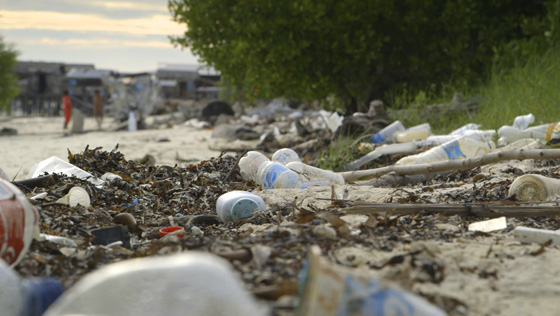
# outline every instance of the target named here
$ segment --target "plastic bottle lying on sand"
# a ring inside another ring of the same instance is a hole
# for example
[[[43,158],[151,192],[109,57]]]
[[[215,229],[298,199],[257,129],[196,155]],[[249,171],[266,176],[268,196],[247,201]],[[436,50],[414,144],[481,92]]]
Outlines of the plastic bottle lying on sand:
[[[523,130],[516,128],[512,126],[503,126],[498,130],[498,134],[500,137],[499,142],[498,140],[499,145],[505,145],[513,142],[520,139],[527,138],[531,138],[543,140],[548,142],[552,137],[557,123],[550,123],[531,127]]]
[[[16,266],[28,250],[34,236],[39,233],[38,222],[38,213],[36,208],[29,202],[24,194],[16,187],[8,181],[0,178],[0,260],[3,260],[12,266]]]
[[[402,132],[398,132],[396,135],[396,141],[399,143],[405,143],[410,142],[416,140],[426,140],[431,133],[431,128],[429,123],[425,123],[423,124],[417,125],[409,128]]]
[[[404,126],[401,122],[397,120],[392,123],[381,130],[372,137],[371,140],[374,143],[393,142],[395,139],[397,133],[405,130]]]
[[[402,143],[391,144],[380,146],[375,149],[359,159],[345,166],[345,170],[350,171],[355,170],[368,163],[384,155],[388,155],[400,153],[409,153],[415,151],[418,147],[416,143],[412,142]]]
[[[36,278],[23,279],[2,260],[0,260],[0,314],[4,316],[39,316],[64,292],[64,288],[57,280],[49,278],[40,279]]]
[[[323,179],[327,180],[331,184],[344,184],[345,182],[343,176],[330,170],[326,170],[308,165],[301,162],[294,161],[287,164],[286,167],[292,170],[298,174],[302,184],[311,183],[317,179]]]
[[[494,130],[464,130],[462,136],[456,135],[434,135],[430,136],[425,140],[420,141],[416,141],[417,147],[426,147],[437,146],[450,141],[454,139],[457,139],[463,136],[471,138],[482,142],[491,141],[494,136],[497,132]]]
[[[162,315],[190,315],[194,316],[213,315],[266,315],[253,298],[241,285],[229,263],[220,257],[206,253],[190,251],[175,255],[131,259],[107,265],[86,275],[60,297],[46,312],[43,316],[102,315],[122,316],[127,315],[143,316]]]
[[[218,217],[224,222],[229,222],[236,221],[240,219],[252,216],[254,212],[266,210],[266,206],[262,198],[252,193],[245,191],[231,191],[220,196],[216,203],[216,209]]]
[[[480,156],[488,153],[495,149],[495,145],[493,141],[484,142],[480,142],[469,137],[463,136],[462,137],[455,139],[436,147],[434,147],[422,153],[405,157],[396,162],[396,165],[404,165],[428,163],[435,162],[458,159],[470,158]]]
[[[423,298],[400,288],[382,279],[370,270],[359,268],[351,268],[333,263],[320,255],[320,248],[315,245],[310,248],[309,254],[300,274],[300,287],[298,303],[295,315],[300,316],[329,316],[342,315],[365,316],[390,315],[404,315],[409,316],[416,315],[443,316],[447,314]]]
[[[516,199],[520,201],[547,201],[560,196],[560,179],[551,178],[535,174],[526,174],[515,179],[510,186],[508,195],[516,194]]]
[[[301,162],[301,160],[298,154],[293,150],[289,148],[284,148],[277,150],[273,155],[271,161],[278,162],[285,165],[291,162]]]
[[[280,163],[270,161],[267,157],[260,153],[255,151],[247,152],[247,156],[241,158],[239,162],[240,172],[242,176],[245,180],[253,179],[257,184],[262,185],[264,189],[287,188],[296,188],[300,186],[299,178],[297,174]]]

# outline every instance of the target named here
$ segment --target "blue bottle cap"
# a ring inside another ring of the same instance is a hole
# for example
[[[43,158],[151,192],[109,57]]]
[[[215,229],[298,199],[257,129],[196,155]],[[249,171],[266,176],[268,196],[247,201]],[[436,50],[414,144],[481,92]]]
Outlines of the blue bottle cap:
[[[251,217],[254,211],[258,210],[259,206],[256,202],[248,198],[242,198],[235,202],[232,207],[230,213],[233,221],[236,221],[242,218]]]
[[[375,134],[371,139],[371,141],[374,143],[380,143],[385,142],[385,140],[383,136],[379,133]]]

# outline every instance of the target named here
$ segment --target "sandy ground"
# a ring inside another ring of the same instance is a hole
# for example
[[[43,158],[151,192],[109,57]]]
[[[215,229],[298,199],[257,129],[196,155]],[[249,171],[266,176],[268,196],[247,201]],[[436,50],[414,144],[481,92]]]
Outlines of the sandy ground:
[[[108,132],[114,123],[109,119],[104,120],[102,130],[98,130],[94,118],[86,118],[84,124],[84,133],[64,135],[71,129],[63,130],[63,118],[59,117],[51,118],[40,117],[28,118],[12,118],[0,117],[0,128],[15,128],[18,133],[14,136],[0,136],[0,168],[12,179],[20,180],[27,178],[28,173],[34,164],[55,155],[64,161],[68,161],[68,149],[73,153],[82,152],[88,144],[90,148],[101,147],[105,150],[110,151],[118,144],[119,151],[124,154],[126,159],[140,159],[150,153],[156,160],[156,164],[174,165],[183,163],[175,159],[199,161],[218,156],[220,152],[209,149],[207,144],[210,140],[212,131],[183,127],[159,129],[141,130],[135,132],[123,131]],[[169,141],[158,141],[166,138]]]
[[[437,262],[446,267],[444,280],[439,284],[418,282],[414,287],[415,292],[459,302],[466,307],[456,309],[455,315],[559,315],[560,301],[558,297],[560,293],[560,251],[557,246],[548,247],[545,252],[538,256],[530,255],[541,247],[536,244],[522,244],[514,238],[511,229],[471,238],[452,238],[445,240],[416,241],[409,244],[403,244],[387,252],[373,252],[367,249],[352,247],[339,249],[336,255],[341,263],[345,260],[381,262],[395,255],[409,252],[413,249],[425,247],[430,249],[427,260]],[[0,127],[17,128],[18,134],[14,136],[0,136],[0,166],[10,178],[24,179],[34,164],[53,155],[67,161],[67,150],[77,153],[82,151],[88,144],[90,148],[100,146],[109,151],[119,144],[119,149],[127,159],[139,159],[148,154],[155,156],[157,164],[173,165],[177,163],[176,156],[186,159],[201,160],[217,156],[220,152],[209,150],[208,145],[211,140],[211,131],[183,127],[152,130],[108,132],[111,122],[106,120],[102,130],[98,131],[92,118],[85,119],[85,133],[64,136],[61,118],[0,118]],[[315,187],[308,190],[267,190],[259,192],[269,207],[281,209],[293,205],[294,197],[308,200],[319,207],[324,207],[326,202],[316,198],[331,198],[331,189],[327,187]],[[395,195],[394,188],[376,188],[368,186],[345,185],[337,188],[338,192],[348,189],[348,199],[385,202],[388,196]],[[378,274],[394,280],[411,272],[404,270],[405,264],[385,269]],[[450,225],[451,229],[464,230],[466,225],[474,220],[455,219]],[[518,225],[517,220],[508,218],[508,228]],[[482,168],[488,175],[501,167]],[[525,172],[533,167],[529,164],[518,164]],[[466,183],[464,188],[455,188],[452,190],[467,190],[472,187],[472,183]],[[433,197],[446,195],[435,191]],[[168,138],[168,142],[157,142],[161,138]]]

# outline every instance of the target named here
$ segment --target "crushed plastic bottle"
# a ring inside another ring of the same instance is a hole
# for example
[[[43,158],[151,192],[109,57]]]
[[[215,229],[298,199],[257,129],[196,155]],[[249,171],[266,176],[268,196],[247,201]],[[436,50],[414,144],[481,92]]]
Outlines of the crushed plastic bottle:
[[[262,198],[252,193],[245,191],[232,191],[224,194],[219,197],[216,203],[216,211],[219,218],[224,222],[229,222],[236,221],[240,219],[252,216],[254,212],[266,210],[266,206]]]
[[[310,248],[308,257],[300,276],[300,290],[296,312],[296,316],[328,316],[343,315],[366,316],[393,315],[412,316],[416,315],[435,316],[444,316],[446,313],[423,298],[402,289],[381,279],[374,273],[366,269],[355,268],[353,269],[329,262],[326,258],[321,257],[319,247],[315,245]]]
[[[8,181],[0,178],[0,258],[12,266],[16,266],[26,253],[31,243],[34,236],[39,233],[38,222],[38,213],[36,208],[29,202],[24,194],[16,187]]]
[[[411,142],[417,140],[426,140],[431,133],[431,128],[429,123],[425,123],[423,124],[417,125],[409,128],[402,132],[397,133],[396,138],[397,143],[404,143]]]
[[[462,137],[455,139],[436,147],[434,147],[422,153],[405,157],[396,162],[396,165],[406,165],[428,163],[450,160],[469,158],[480,156],[488,153],[495,149],[495,145],[493,141],[483,142],[478,141],[466,136],[462,136]]]
[[[550,123],[531,127],[522,130],[511,126],[503,126],[498,130],[498,134],[500,138],[497,143],[501,146],[508,144],[520,139],[527,138],[531,138],[543,140],[547,142],[551,140],[557,123]]]
[[[149,257],[126,260],[107,265],[86,275],[60,297],[46,312],[43,316],[100,315],[123,316],[181,315],[201,316],[210,315],[220,316],[233,315],[245,315],[249,316],[266,315],[265,311],[244,288],[228,262],[218,256],[203,252],[190,251],[170,256]]]
[[[0,260],[0,314],[4,316],[41,316],[48,307],[64,292],[64,288],[60,282],[51,278],[35,278],[23,279],[2,260]]]
[[[350,171],[355,170],[381,156],[386,155],[401,153],[409,153],[415,151],[418,147],[416,143],[412,142],[406,143],[389,144],[377,147],[366,155],[345,166],[345,170]]]

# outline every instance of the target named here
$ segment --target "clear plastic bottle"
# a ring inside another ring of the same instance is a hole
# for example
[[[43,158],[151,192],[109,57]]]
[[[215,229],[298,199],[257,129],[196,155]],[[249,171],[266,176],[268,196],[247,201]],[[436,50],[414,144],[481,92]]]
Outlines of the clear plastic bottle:
[[[245,156],[240,159],[239,163],[240,173],[243,179],[248,180],[252,180],[257,181],[257,177],[258,171],[259,166],[264,163],[270,161],[266,156],[259,152],[255,151],[249,151]]]
[[[0,178],[0,258],[12,266],[16,266],[28,250],[34,236],[39,233],[38,222],[38,213],[36,209],[19,189],[8,181]]]
[[[371,141],[374,143],[393,142],[395,139],[397,133],[405,130],[404,126],[401,122],[397,120],[392,123],[381,130],[373,136],[372,135]]]
[[[0,314],[4,316],[39,316],[64,292],[64,288],[57,280],[49,278],[42,279],[38,278],[23,279],[2,260],[0,260]]]
[[[245,191],[232,191],[224,194],[219,197],[216,203],[216,211],[219,218],[224,222],[229,222],[236,221],[242,218],[250,217],[254,212],[266,210],[266,206],[262,198],[252,193]]]
[[[288,163],[293,162],[301,162],[301,160],[298,154],[293,150],[289,148],[284,148],[277,150],[273,155],[271,159],[272,161],[281,163],[285,165]]]
[[[298,174],[301,181],[304,185],[308,182],[311,183],[315,180],[319,179],[323,179],[327,180],[331,184],[344,184],[345,182],[343,177],[339,174],[332,171],[319,168],[305,164],[301,162],[294,161],[287,164],[286,167],[292,170]]]
[[[418,147],[415,142],[410,142],[406,143],[401,143],[384,145],[376,148],[364,156],[345,166],[345,170],[349,171],[357,169],[375,159],[380,157],[384,155],[388,155],[400,153],[409,153],[415,151]]]
[[[218,256],[207,253],[190,251],[174,255],[131,259],[107,265],[86,275],[71,288],[66,291],[46,312],[43,316],[100,315],[122,316],[129,315],[141,316],[164,315],[190,315],[194,316],[215,315],[242,315],[253,316],[266,314],[249,293],[244,288],[228,262]]]
[[[488,153],[495,149],[495,145],[493,141],[484,142],[480,142],[469,137],[463,136],[462,137],[455,139],[436,147],[434,147],[422,153],[405,157],[396,162],[396,165],[406,165],[428,163],[458,159],[471,158],[483,155]]]

